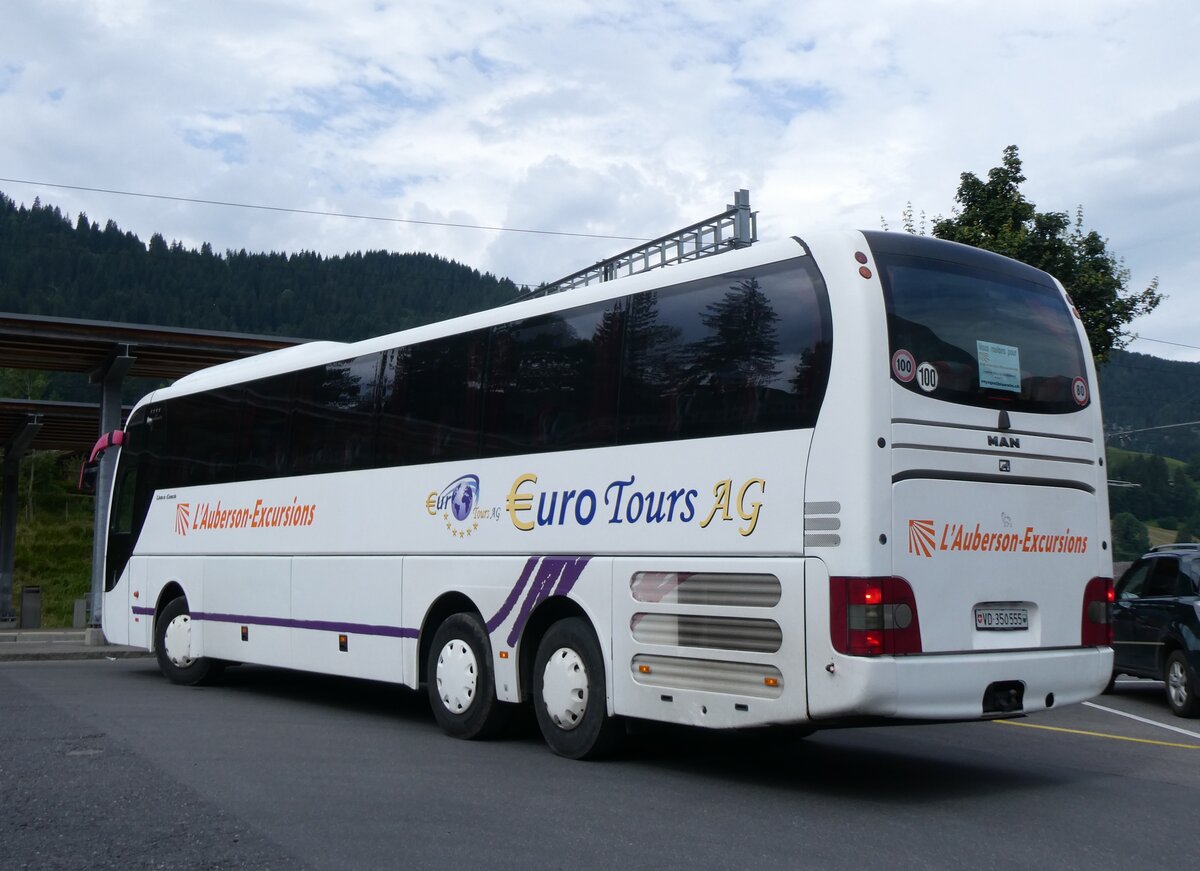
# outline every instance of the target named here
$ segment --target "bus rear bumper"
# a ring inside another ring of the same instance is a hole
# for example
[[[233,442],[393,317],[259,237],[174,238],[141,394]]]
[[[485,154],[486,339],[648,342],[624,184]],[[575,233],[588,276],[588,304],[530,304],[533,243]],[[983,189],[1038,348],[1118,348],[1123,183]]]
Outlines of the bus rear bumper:
[[[978,720],[1026,714],[1084,701],[1101,694],[1111,675],[1113,655],[1110,647],[1092,647],[878,657],[837,657],[835,669],[810,682],[810,711],[814,724],[829,723],[860,717],[908,722]]]
[[[894,661],[896,681],[896,700],[893,716],[908,719],[977,719],[1035,712],[1084,701],[1100,694],[1111,677],[1113,656],[1111,648],[1085,648],[897,657]]]

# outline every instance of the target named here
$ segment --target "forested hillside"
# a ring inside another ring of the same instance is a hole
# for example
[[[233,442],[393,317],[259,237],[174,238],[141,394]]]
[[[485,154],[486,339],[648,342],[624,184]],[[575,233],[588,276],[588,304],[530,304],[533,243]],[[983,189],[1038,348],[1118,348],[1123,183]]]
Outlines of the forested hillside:
[[[1144,354],[1116,351],[1099,372],[1103,412],[1110,445],[1128,450],[1152,453],[1187,461],[1200,457],[1200,424],[1178,426],[1200,421],[1200,363],[1170,361]],[[1124,430],[1142,430],[1123,435]]]
[[[0,311],[350,341],[497,305],[512,299],[518,290],[512,283],[431,254],[400,254],[376,250],[329,257],[311,253],[249,253],[244,250],[216,253],[206,244],[196,251],[155,233],[147,243],[110,221],[102,228],[81,213],[73,223],[56,208],[34,202],[32,207],[19,206],[0,192]]]

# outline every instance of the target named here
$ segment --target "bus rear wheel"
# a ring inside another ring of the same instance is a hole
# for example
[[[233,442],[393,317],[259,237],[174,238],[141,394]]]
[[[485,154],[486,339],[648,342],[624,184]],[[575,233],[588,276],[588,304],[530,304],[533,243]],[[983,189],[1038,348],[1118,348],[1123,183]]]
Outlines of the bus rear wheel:
[[[221,664],[210,659],[193,655],[192,628],[190,613],[186,599],[181,596],[170,601],[163,609],[155,622],[155,651],[158,664],[163,675],[173,682],[182,685],[196,685],[216,677],[221,672]]]
[[[616,748],[623,732],[623,723],[607,715],[604,663],[600,647],[588,623],[581,618],[573,617],[553,623],[543,638],[536,653],[533,672],[533,689],[535,714],[544,739],[556,754],[573,759],[599,758],[610,753]]]
[[[426,675],[428,695],[435,718],[445,733],[451,736],[471,740],[491,737],[501,731],[508,721],[510,708],[497,699],[491,660],[490,640],[479,618],[475,614],[459,613],[447,618],[436,630],[428,653]]]

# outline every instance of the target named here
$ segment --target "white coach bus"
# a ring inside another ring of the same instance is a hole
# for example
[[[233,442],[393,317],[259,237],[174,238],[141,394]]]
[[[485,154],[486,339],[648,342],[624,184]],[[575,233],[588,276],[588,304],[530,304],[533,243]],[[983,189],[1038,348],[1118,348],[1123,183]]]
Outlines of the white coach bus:
[[[109,434],[96,448],[120,447],[110,511],[102,624],[108,641],[151,649],[168,679],[191,684],[210,678],[227,662],[256,663],[426,687],[437,721],[447,733],[467,739],[495,734],[515,704],[532,703],[547,743],[559,754],[580,759],[610,750],[625,717],[718,728],[973,720],[1023,715],[1095,696],[1110,680],[1111,565],[1102,432],[1094,369],[1078,314],[1054,278],[1018,262],[957,244],[903,234],[850,232],[784,240],[352,344],[314,343],[196,372],[138,402],[123,433]]]

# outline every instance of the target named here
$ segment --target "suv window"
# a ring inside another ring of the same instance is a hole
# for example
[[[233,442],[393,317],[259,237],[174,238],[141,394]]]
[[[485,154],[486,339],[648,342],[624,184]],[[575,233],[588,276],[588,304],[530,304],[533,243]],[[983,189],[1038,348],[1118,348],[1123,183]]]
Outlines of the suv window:
[[[1153,567],[1142,594],[1145,597],[1162,597],[1180,595],[1181,578],[1179,570],[1179,560],[1175,557],[1162,557],[1152,560]]]
[[[1183,595],[1195,596],[1200,588],[1200,557],[1191,557],[1183,562],[1183,567],[1181,573],[1181,577],[1187,581]]]
[[[1146,580],[1149,575],[1152,566],[1150,560],[1141,560],[1128,570],[1121,580],[1116,591],[1117,597],[1122,600],[1135,599],[1142,597]]]
[[[1138,561],[1126,573],[1117,585],[1116,594],[1118,599],[1125,600],[1159,597],[1184,597],[1195,596],[1200,588],[1200,556],[1181,559],[1177,556],[1154,556]]]

